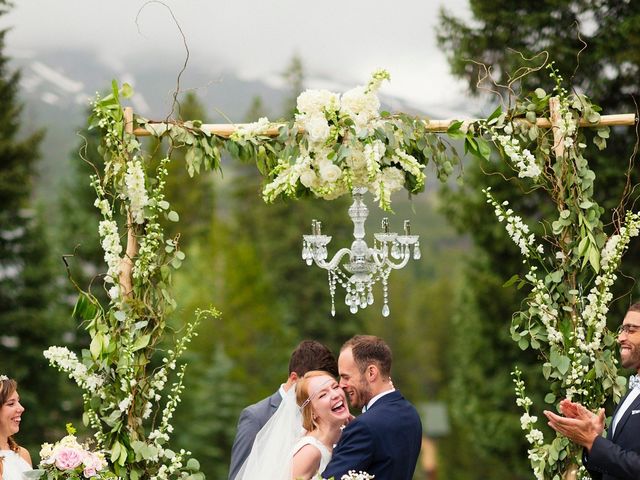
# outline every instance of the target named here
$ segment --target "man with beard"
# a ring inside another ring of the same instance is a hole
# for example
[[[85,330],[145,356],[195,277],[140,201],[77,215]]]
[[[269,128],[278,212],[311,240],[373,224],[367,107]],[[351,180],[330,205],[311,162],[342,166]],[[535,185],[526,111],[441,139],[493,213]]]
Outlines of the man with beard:
[[[333,451],[332,459],[323,473],[322,478],[341,478],[350,471],[363,471],[381,480],[412,480],[421,445],[422,428],[419,416],[415,408],[394,387],[390,378],[392,356],[390,348],[382,339],[374,336],[359,335],[352,338],[343,345],[338,360],[338,366],[340,377],[340,385],[346,393],[352,408],[361,408],[364,412],[345,427],[338,443]]]
[[[604,430],[605,413],[602,407],[596,415],[581,405],[565,399],[559,404],[564,417],[545,411],[551,427],[585,449],[583,458],[583,462],[594,480],[636,480],[640,478],[640,378],[640,303],[635,303],[629,309],[618,331],[618,341],[620,349],[621,365],[625,368],[635,369],[638,373],[630,378],[628,392],[616,409],[610,426],[605,437],[600,436]]]

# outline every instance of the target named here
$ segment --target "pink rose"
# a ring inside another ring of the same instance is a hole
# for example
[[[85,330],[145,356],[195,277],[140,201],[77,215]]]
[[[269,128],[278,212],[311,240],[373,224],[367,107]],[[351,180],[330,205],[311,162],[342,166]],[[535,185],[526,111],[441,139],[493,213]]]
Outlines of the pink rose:
[[[95,468],[93,467],[87,467],[83,469],[83,474],[85,478],[90,478],[97,475],[97,472]]]
[[[87,452],[83,460],[84,468],[83,473],[86,478],[89,478],[97,475],[97,471],[104,469],[106,465],[102,457],[92,452]]]
[[[77,450],[72,448],[67,447],[63,447],[56,453],[55,458],[55,466],[61,470],[71,470],[76,468],[82,464],[84,456],[83,452]]]

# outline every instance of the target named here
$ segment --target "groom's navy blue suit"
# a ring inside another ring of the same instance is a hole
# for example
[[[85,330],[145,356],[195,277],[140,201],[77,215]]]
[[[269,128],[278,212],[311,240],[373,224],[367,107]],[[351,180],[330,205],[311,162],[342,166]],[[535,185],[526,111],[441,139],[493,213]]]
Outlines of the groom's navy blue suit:
[[[583,456],[583,462],[594,480],[638,480],[640,476],[640,396],[638,396],[628,408],[620,419],[612,437],[607,431],[607,437],[597,437],[594,442],[590,454]],[[623,402],[623,398],[614,413],[614,418]]]
[[[397,390],[381,397],[364,413],[348,424],[344,430],[338,443],[334,449],[332,458],[321,477],[339,479],[350,470],[363,471],[375,476],[375,480],[412,480],[421,445],[422,429],[420,418],[414,406],[403,397]]]

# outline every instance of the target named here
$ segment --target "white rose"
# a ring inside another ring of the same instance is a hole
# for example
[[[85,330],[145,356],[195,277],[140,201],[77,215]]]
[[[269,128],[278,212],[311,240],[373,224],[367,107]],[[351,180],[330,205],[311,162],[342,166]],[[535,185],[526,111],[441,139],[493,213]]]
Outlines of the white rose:
[[[303,123],[303,127],[307,132],[309,139],[313,143],[324,143],[330,135],[330,128],[326,119],[321,115],[315,114],[317,115],[308,116]]]
[[[312,188],[316,187],[318,182],[318,178],[315,172],[311,169],[307,169],[301,173],[300,177],[300,181],[304,186],[308,188]]]
[[[333,183],[337,181],[340,177],[342,173],[341,169],[336,165],[328,161],[320,163],[320,176],[323,181],[327,183]]]

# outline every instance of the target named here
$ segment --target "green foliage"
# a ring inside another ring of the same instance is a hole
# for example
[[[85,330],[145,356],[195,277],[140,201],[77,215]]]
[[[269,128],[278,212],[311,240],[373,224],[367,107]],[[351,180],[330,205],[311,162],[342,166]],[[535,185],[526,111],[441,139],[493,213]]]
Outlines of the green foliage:
[[[596,98],[605,113],[636,111],[628,93],[638,93],[638,84],[629,72],[637,72],[639,63],[637,53],[638,31],[628,26],[638,23],[639,5],[617,1],[553,3],[475,0],[471,2],[475,24],[466,23],[447,13],[441,14],[439,45],[448,53],[453,72],[467,81],[472,92],[480,94],[489,89],[507,93],[489,79],[478,84],[478,73],[484,74],[483,65],[467,61],[470,57],[492,67],[491,73],[496,84],[505,85],[522,73],[527,72],[527,84],[541,86],[530,95],[532,107],[523,115],[529,120],[535,120],[536,105],[543,102],[556,83],[540,67],[543,57],[534,55],[544,48],[549,52],[558,70],[572,72],[571,83],[581,91],[587,91]],[[491,214],[476,190],[490,185],[497,198],[510,198],[512,208],[526,218],[555,218],[557,228],[564,227],[571,216],[554,210],[543,198],[540,192],[531,192],[528,184],[514,178],[509,168],[499,163],[474,162],[465,169],[465,185],[460,192],[450,191],[444,204],[450,216],[462,232],[472,236],[478,256],[489,259],[484,266],[469,264],[466,275],[474,279],[490,266],[496,286],[519,271],[521,279],[524,273],[521,262],[499,228],[489,228]],[[503,477],[498,467],[509,454],[507,450],[499,452],[491,445],[479,443],[474,440],[486,435],[486,420],[469,425],[468,418],[484,418],[491,413],[514,409],[506,402],[503,391],[487,392],[481,396],[476,388],[471,387],[457,392],[472,405],[466,418],[457,418],[456,425],[462,437],[457,441],[471,446],[469,457],[473,463],[473,472],[478,468],[476,458],[482,458],[488,470],[482,477]],[[606,157],[597,150],[605,144],[596,137],[596,148],[589,147],[584,155],[596,177],[593,195],[595,201],[608,212],[617,207],[620,197],[627,195],[622,163],[611,160],[629,157],[635,138],[625,129],[610,131],[611,138]],[[520,310],[519,297],[496,292],[486,293],[483,283],[470,281],[467,294],[476,301],[487,295],[503,306],[501,315],[492,315],[483,309],[474,312],[474,319],[491,332],[507,328],[510,312]],[[527,356],[517,361],[524,372],[532,397],[545,397],[546,382],[538,380],[536,387],[531,380],[542,376],[534,358]],[[612,305],[612,324],[621,318],[630,297],[638,294],[637,286],[626,283],[615,286],[613,298],[621,298]],[[505,425],[492,436],[493,440],[504,439],[505,444],[519,445],[522,453],[526,447],[513,419],[513,426]],[[625,278],[637,278],[638,252],[630,251],[622,270]],[[462,385],[470,378],[468,362],[477,362],[472,357],[454,367],[453,379]],[[580,249],[582,260],[596,264],[593,248],[587,249],[587,242],[598,245],[598,238],[585,240]],[[501,364],[514,364],[508,359],[514,355],[506,344],[495,350],[505,357]],[[482,378],[494,375],[495,369],[483,363],[476,374]],[[587,30],[573,24],[577,18],[593,18]],[[524,471],[525,455],[514,456],[518,471]],[[537,235],[544,233],[541,224],[530,223],[531,230]],[[587,111],[584,116],[591,121],[597,119],[598,111]],[[637,173],[631,170],[630,185],[637,183]],[[456,330],[455,343],[465,343],[459,336],[464,332]],[[513,189],[530,195],[513,198]],[[497,174],[510,178],[508,183],[502,182]],[[517,91],[523,87],[516,81],[512,87]],[[519,69],[518,74],[509,78],[509,74]],[[588,47],[576,56],[584,46],[582,39]],[[499,372],[506,379],[506,369]],[[512,22],[515,14],[521,20]],[[603,132],[603,140],[609,133]]]
[[[62,403],[61,399],[67,398],[69,394],[60,378],[52,377],[48,372],[41,352],[52,341],[59,341],[71,332],[73,325],[62,312],[57,278],[50,249],[51,235],[46,218],[32,200],[33,184],[44,131],[25,135],[20,133],[22,107],[16,98],[20,74],[9,69],[9,59],[0,50],[0,296],[0,373],[17,380],[21,401],[26,409],[20,431],[15,440],[34,452],[44,439],[50,439],[57,434],[52,425],[65,423],[63,418],[70,414],[73,402]],[[0,15],[5,14],[10,5],[7,1],[0,1]],[[4,48],[6,29],[0,32],[0,48]]]

